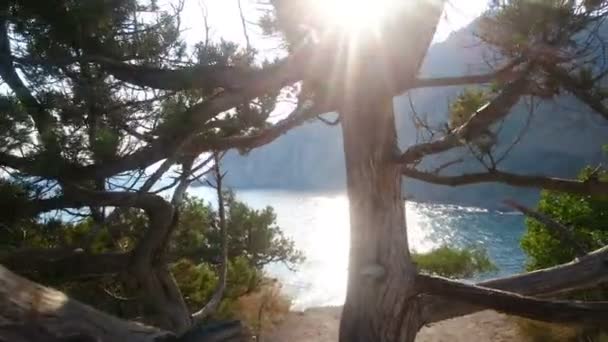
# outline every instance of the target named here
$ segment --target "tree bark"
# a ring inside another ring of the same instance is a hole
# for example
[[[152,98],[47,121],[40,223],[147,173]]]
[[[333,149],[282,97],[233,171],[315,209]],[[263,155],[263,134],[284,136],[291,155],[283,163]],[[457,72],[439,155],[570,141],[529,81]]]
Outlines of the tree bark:
[[[350,207],[351,243],[347,294],[340,329],[340,342],[369,341],[413,341],[420,326],[418,301],[415,297],[414,283],[416,271],[409,254],[403,201],[401,195],[401,181],[400,168],[394,159],[399,155],[394,121],[392,97],[388,96],[381,98],[375,96],[374,100],[354,101],[341,111],[347,174],[347,184]]]
[[[37,284],[19,276],[0,265],[0,342],[9,342],[122,342],[233,342],[246,340],[245,331],[239,322],[222,321],[212,324],[195,326],[178,336],[171,332],[119,319],[101,312],[68,297],[61,292]]]
[[[398,162],[400,154],[396,133],[393,108],[393,96],[412,88],[442,12],[443,2],[407,1],[386,17],[378,31],[362,32],[354,37],[347,34],[337,54],[346,59],[335,62],[330,85],[326,87],[337,105],[342,125],[350,216],[350,249],[347,293],[340,326],[340,342],[412,342],[421,326],[420,305],[415,286],[416,268],[410,258],[403,200],[401,190],[401,167]]]
[[[594,287],[608,281],[608,263],[608,246],[588,254],[569,263],[527,273],[481,282],[475,285],[496,289],[503,290],[529,296],[548,297]],[[436,296],[423,296],[423,322],[428,324],[473,313],[486,308],[448,298]]]
[[[27,342],[42,341],[59,341],[63,338],[70,336],[87,336],[95,338],[99,341],[122,341],[143,342],[154,341],[157,337],[169,334],[157,329],[124,321],[97,311],[90,307],[82,304],[67,297],[61,292],[38,285],[26,279],[16,275],[0,265],[0,331],[0,341],[23,341]]]

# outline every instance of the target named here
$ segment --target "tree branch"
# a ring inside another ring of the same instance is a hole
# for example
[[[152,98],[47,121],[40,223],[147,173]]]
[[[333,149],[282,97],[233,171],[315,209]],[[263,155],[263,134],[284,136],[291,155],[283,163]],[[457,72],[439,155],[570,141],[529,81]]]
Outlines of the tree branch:
[[[218,203],[219,226],[221,233],[221,248],[222,252],[218,283],[210,299],[205,306],[198,311],[191,315],[195,321],[202,321],[210,315],[214,313],[221,302],[226,285],[228,269],[228,232],[225,213],[224,195],[223,192],[222,183],[224,175],[222,175],[220,165],[220,159],[218,153],[214,151],[214,161],[213,170],[215,181],[215,186]]]
[[[42,138],[44,142],[53,144],[57,143],[53,140],[48,140],[53,137],[52,126],[54,122],[54,118],[37,100],[23,82],[13,66],[11,48],[8,33],[8,26],[6,9],[0,9],[0,75],[4,81],[12,90],[23,105],[33,120],[37,130]],[[46,146],[52,148],[57,146]]]
[[[284,119],[278,122],[271,127],[259,131],[250,135],[246,135],[211,139],[205,138],[194,140],[191,145],[184,149],[189,152],[199,154],[204,152],[217,150],[222,151],[228,150],[233,148],[246,151],[270,143],[293,128],[297,127],[307,121],[316,117],[320,114],[330,111],[332,107],[327,104],[323,105],[317,105],[316,103],[306,102],[298,107]]]
[[[574,301],[562,301],[539,299],[501,290],[493,289],[476,285],[471,285],[448,279],[419,274],[416,280],[419,290],[423,292],[453,299],[478,306],[493,309],[505,313],[542,321],[556,323],[590,323],[601,324],[605,323],[608,312],[608,302],[591,302],[587,303]]]
[[[589,86],[570,76],[568,72],[555,65],[549,64],[543,65],[544,69],[562,85],[562,87],[571,93],[582,102],[584,103],[604,118],[608,120],[608,109],[602,102],[603,98],[593,93]]]
[[[237,322],[219,322],[203,326],[196,325],[179,337],[170,332],[136,323],[125,321],[96,310],[68,297],[63,293],[34,283],[11,272],[4,267],[0,265],[0,318],[2,322],[0,329],[0,341],[17,341],[30,342],[47,341],[51,342],[68,341],[110,341],[155,342],[163,341],[180,342],[232,342],[244,340],[243,327]]]
[[[512,108],[526,91],[528,81],[523,76],[505,86],[501,93],[490,102],[478,110],[471,117],[467,122],[439,140],[415,145],[410,147],[403,153],[399,159],[400,162],[407,164],[413,163],[428,155],[440,153],[462,145],[468,141],[472,141],[480,135],[491,125],[508,115]]]
[[[514,209],[535,220],[556,232],[559,239],[563,241],[565,244],[573,247],[577,257],[581,257],[587,254],[587,248],[580,244],[575,237],[571,228],[566,226],[539,212],[528,208],[512,200],[506,200],[502,202]]]
[[[432,173],[420,171],[414,168],[403,166],[402,171],[404,176],[430,183],[449,186],[458,186],[482,183],[497,182],[518,187],[539,188],[556,191],[583,195],[600,196],[604,196],[608,194],[608,182],[594,181],[584,181],[569,179],[555,178],[539,175],[522,175],[494,170],[486,172],[465,174],[450,176],[443,176]]]
[[[608,246],[597,250],[585,256],[566,264],[522,274],[481,282],[475,285],[516,293],[523,295],[543,297],[572,292],[577,290],[588,289],[608,281]],[[472,313],[485,308],[478,306],[452,299],[447,299],[434,296],[428,296],[424,298],[425,304],[422,316],[425,323],[431,323]]]
[[[505,82],[513,81],[520,75],[513,69],[522,62],[518,60],[506,64],[505,66],[497,70],[483,74],[448,77],[443,77],[419,79],[415,80],[411,89],[431,87],[440,87],[461,85],[490,83],[494,81]]]

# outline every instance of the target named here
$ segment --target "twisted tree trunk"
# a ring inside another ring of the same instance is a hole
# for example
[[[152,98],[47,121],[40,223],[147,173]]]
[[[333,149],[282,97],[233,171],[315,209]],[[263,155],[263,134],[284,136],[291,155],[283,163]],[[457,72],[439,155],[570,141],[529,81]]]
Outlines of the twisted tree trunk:
[[[61,292],[39,285],[17,275],[0,265],[0,342],[38,342],[42,341],[55,342],[171,342],[227,342],[244,341],[244,331],[238,322],[220,322],[214,325],[196,326],[177,336],[172,332],[122,320],[98,311],[93,308],[73,300]]]
[[[350,207],[351,235],[351,245],[347,295],[340,328],[340,342],[369,341],[413,341],[421,325],[418,301],[415,290],[416,269],[410,258],[403,202],[401,194],[401,179],[400,170],[395,160],[398,151],[391,96],[372,100],[356,101],[342,112],[342,124],[347,171],[347,182]]]
[[[350,213],[351,241],[347,294],[340,327],[340,342],[413,342],[422,324],[420,302],[415,283],[417,273],[409,252],[404,207],[401,190],[401,167],[398,161],[400,155],[395,126],[393,107],[393,96],[404,90],[411,88],[432,39],[443,8],[443,2],[410,1],[397,8],[395,12],[387,17],[379,31],[348,38],[346,58],[338,77],[338,86],[333,87],[342,125]]]

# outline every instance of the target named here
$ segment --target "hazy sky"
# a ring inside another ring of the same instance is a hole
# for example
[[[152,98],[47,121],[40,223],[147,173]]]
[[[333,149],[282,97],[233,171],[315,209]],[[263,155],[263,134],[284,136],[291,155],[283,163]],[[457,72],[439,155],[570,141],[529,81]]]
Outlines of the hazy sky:
[[[232,41],[244,42],[243,32],[239,15],[237,0],[185,0],[185,7],[182,28],[187,30],[183,33],[192,41],[200,41],[204,35],[201,4],[207,9],[209,23],[212,29],[211,34],[212,39],[217,40],[222,37]],[[453,31],[466,25],[483,12],[487,6],[488,0],[449,0],[444,17],[436,36],[436,41],[442,41]],[[248,24],[248,30],[253,44],[262,51],[270,52],[272,48],[276,46],[276,42],[261,36],[260,31],[254,24]],[[260,12],[259,5],[256,4],[257,0],[241,0],[247,19],[251,21],[255,21]],[[409,1],[407,0],[394,0],[398,1]]]

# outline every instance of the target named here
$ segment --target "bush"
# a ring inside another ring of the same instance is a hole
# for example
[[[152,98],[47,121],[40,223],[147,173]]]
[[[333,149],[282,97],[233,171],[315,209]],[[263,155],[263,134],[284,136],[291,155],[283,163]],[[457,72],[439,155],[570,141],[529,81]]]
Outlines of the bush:
[[[304,260],[302,253],[296,249],[292,240],[285,237],[276,223],[273,209],[255,210],[238,201],[232,192],[225,192],[225,200],[229,250],[228,277],[223,299],[213,318],[237,318],[241,297],[261,291],[264,276],[262,267],[271,262],[284,262],[292,269]],[[168,245],[168,256],[172,261],[171,270],[188,306],[192,311],[200,309],[210,299],[217,285],[221,251],[221,238],[218,215],[211,205],[198,198],[186,197],[180,207],[178,223]],[[129,278],[115,277],[89,280],[67,281],[58,277],[39,277],[35,274],[27,274],[38,281],[56,287],[72,296],[98,308],[124,318],[133,319],[141,316],[146,310],[127,283]],[[51,220],[47,222],[24,221],[11,230],[0,230],[1,248],[5,251],[21,248],[56,248],[80,246],[94,225],[90,218],[74,223]],[[130,210],[122,214],[113,230],[112,237],[105,228],[92,244],[91,251],[96,253],[111,252],[125,252],[131,250],[147,227],[147,216],[139,210]],[[0,182],[0,192],[5,189]]]
[[[485,250],[478,248],[466,248],[460,249],[446,246],[442,246],[426,253],[412,253],[412,258],[422,272],[452,278],[468,278],[480,273],[495,271],[496,267],[489,258]]]
[[[583,246],[588,251],[595,250],[608,244],[608,196],[600,197],[585,196],[547,191],[543,191],[538,206],[538,211],[549,216],[572,229],[572,233],[578,244]],[[527,269],[532,270],[549,267],[571,261],[577,256],[577,252],[572,245],[563,242],[556,231],[547,227],[532,219],[526,219],[526,225],[527,229],[521,241],[521,245],[528,258]],[[592,168],[586,168],[581,172],[579,179],[588,181],[592,172]],[[602,171],[597,174],[598,181],[608,181],[608,172]]]
[[[572,234],[578,245],[582,246],[586,253],[599,248],[608,244],[608,196],[598,197],[585,196],[547,191],[543,191],[538,205],[538,211],[547,215],[570,228]],[[528,258],[527,269],[531,271],[549,267],[568,262],[577,257],[578,251],[570,244],[561,239],[558,232],[532,219],[526,219],[526,225],[527,229],[521,241],[521,245]],[[533,341],[606,341],[607,337],[600,327],[578,326],[561,326],[521,319],[515,320],[522,332]],[[605,288],[599,287],[569,294],[566,298],[585,300],[608,300],[608,294]],[[579,174],[579,179],[585,181],[608,181],[608,171],[596,171],[588,166]]]
[[[262,340],[263,334],[271,330],[283,320],[287,315],[291,306],[291,301],[281,293],[281,286],[276,280],[267,280],[256,291],[241,297],[236,301],[234,311],[236,314],[236,318],[244,322],[250,329],[257,340]]]

